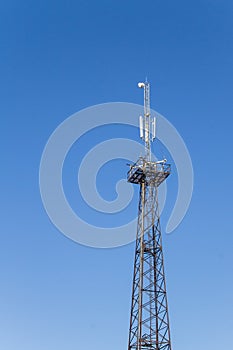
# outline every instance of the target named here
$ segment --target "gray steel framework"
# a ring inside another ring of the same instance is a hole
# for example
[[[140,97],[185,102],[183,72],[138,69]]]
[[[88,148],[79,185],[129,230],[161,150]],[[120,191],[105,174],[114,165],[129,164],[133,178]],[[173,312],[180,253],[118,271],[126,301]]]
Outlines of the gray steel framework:
[[[170,173],[170,166],[146,161],[145,159],[140,159],[140,166],[134,166],[128,173],[128,181],[134,183],[140,184],[140,195],[138,219],[136,243],[133,280],[132,301],[128,350],[136,349],[137,350],[147,349],[160,350],[171,350],[170,332],[164,268],[160,222],[158,203],[158,186]]]

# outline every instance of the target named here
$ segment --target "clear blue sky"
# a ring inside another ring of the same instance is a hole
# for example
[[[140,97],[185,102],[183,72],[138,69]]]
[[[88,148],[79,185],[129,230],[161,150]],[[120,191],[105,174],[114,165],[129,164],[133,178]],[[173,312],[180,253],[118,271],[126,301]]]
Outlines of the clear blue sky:
[[[182,223],[172,235],[163,235],[173,350],[215,350],[232,348],[233,306],[232,252],[233,248],[232,221],[232,180],[233,78],[233,4],[231,0],[163,1],[159,0],[131,1],[59,1],[43,0],[38,2],[9,0],[0,3],[0,78],[0,108],[2,127],[2,188],[1,192],[2,204],[0,263],[0,348],[6,350],[75,350],[79,349],[118,350],[127,348],[134,245],[109,250],[93,249],[76,244],[59,233],[49,220],[41,203],[38,182],[38,172],[41,153],[50,134],[67,117],[85,107],[105,102],[116,101],[142,103],[142,96],[135,84],[147,76],[153,86],[152,107],[172,122],[184,139],[192,157],[195,175],[195,184],[192,202],[188,213]],[[119,176],[127,171],[122,161]]]

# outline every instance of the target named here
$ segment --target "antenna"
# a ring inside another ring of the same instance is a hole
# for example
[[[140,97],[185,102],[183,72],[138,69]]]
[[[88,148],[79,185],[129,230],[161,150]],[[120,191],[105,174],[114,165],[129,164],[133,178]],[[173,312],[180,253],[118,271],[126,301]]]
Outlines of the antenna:
[[[145,83],[141,82],[138,83],[138,87],[144,89],[144,119],[141,115],[139,119],[140,131],[140,136],[145,142],[145,151],[146,159],[150,161],[151,159],[151,147],[150,143],[154,141],[155,137],[156,129],[156,123],[155,116],[152,120],[150,114],[150,113],[150,84],[146,81]]]
[[[152,121],[152,140],[153,142],[156,136],[156,118],[154,117]]]
[[[140,138],[142,138],[143,140],[144,132],[143,122],[143,118],[141,115],[139,118],[140,133]]]

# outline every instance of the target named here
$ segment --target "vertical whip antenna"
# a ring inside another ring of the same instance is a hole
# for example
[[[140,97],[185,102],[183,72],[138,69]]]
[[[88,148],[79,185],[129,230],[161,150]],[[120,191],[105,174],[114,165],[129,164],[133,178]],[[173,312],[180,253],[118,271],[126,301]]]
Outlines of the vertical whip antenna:
[[[140,136],[145,142],[145,156],[148,161],[151,161],[151,143],[155,138],[156,121],[155,118],[151,118],[150,111],[150,85],[147,81],[144,83],[138,83],[138,87],[140,88],[144,88],[144,117],[140,116],[140,122],[139,120],[140,128]]]

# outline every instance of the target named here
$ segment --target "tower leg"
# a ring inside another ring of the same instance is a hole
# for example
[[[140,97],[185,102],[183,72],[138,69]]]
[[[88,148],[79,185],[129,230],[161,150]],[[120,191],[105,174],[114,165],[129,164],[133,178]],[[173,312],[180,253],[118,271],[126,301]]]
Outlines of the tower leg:
[[[158,187],[154,185],[149,185],[145,182],[140,183],[140,199],[139,203],[137,231],[135,254],[132,295],[128,350],[142,350],[146,349],[157,350],[171,350],[170,332],[166,288],[164,268],[160,222],[158,203]]]

